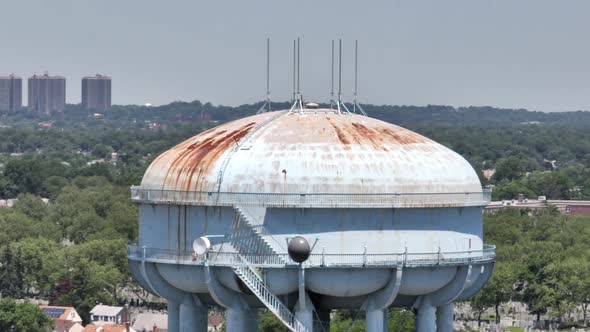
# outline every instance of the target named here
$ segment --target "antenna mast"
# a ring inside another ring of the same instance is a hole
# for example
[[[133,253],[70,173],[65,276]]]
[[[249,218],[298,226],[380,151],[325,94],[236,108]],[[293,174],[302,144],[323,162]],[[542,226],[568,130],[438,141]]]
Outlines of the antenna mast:
[[[294,63],[293,61],[294,68],[293,75],[294,73],[293,80],[293,104],[291,107],[290,112],[296,109],[300,110],[300,111],[304,109],[302,99],[302,95],[300,89],[300,38],[298,37],[294,43]]]
[[[271,102],[270,85],[269,80],[270,82],[270,38],[267,38],[267,42],[266,44],[267,48],[266,57],[267,62],[266,65],[266,101],[258,111],[257,114],[265,112],[265,111],[270,112],[271,110]]]
[[[355,63],[354,84],[354,99],[353,112],[356,113],[356,109],[358,108],[361,113],[366,116],[367,115],[360,105],[357,101],[358,71],[358,40],[355,40]]]
[[[334,100],[334,40],[332,40],[331,47],[332,45],[331,52],[331,83],[330,102],[330,108],[333,109],[333,107],[336,103]]]
[[[338,88],[338,109],[340,112],[341,94],[341,84],[342,64],[342,41],[343,40],[339,39],[339,65]]]
[[[297,41],[297,91],[298,97],[299,109],[302,110],[304,109],[303,103],[303,99],[300,88],[300,39],[298,36]]]
[[[292,102],[295,103],[296,97],[296,40],[293,40],[293,88],[292,92],[293,94],[292,98]]]
[[[342,95],[341,91],[342,83],[342,41],[343,40],[339,39],[339,52],[338,83],[338,97],[336,103],[337,109],[339,114],[342,113],[343,109],[348,113],[350,113],[346,106],[342,101],[341,97]]]

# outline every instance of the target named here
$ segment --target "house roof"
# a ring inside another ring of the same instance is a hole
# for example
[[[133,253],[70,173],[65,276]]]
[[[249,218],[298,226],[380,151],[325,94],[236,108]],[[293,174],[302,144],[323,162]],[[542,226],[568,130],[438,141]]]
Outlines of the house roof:
[[[148,331],[152,329],[154,325],[160,328],[166,328],[168,325],[168,316],[165,314],[145,312],[138,315],[135,319],[135,321],[132,326],[135,329],[139,331],[148,330]]]
[[[53,319],[56,320],[60,320],[78,322],[83,322],[79,316],[76,311],[73,307],[51,306],[40,305],[39,307]]]
[[[126,328],[125,325],[119,325],[109,324],[101,325],[89,324],[81,331],[84,332],[126,332]],[[130,328],[130,332],[136,332],[136,330],[132,328]]]
[[[222,323],[224,319],[222,315],[216,314],[208,317],[208,323],[209,325],[217,327],[218,326]]]
[[[103,305],[97,305],[89,312],[93,315],[104,316],[115,316],[122,312],[125,309],[122,307],[111,306]]]
[[[69,328],[68,332],[83,332],[84,328],[80,323],[74,323],[74,325],[71,325],[73,326]]]

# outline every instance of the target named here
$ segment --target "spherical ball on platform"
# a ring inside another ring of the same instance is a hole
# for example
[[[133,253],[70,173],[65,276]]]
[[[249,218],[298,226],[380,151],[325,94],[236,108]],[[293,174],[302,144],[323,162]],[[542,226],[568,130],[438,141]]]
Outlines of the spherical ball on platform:
[[[291,259],[297,263],[301,263],[305,261],[309,258],[311,250],[310,246],[307,240],[300,236],[292,238],[289,242],[288,247],[288,252]]]

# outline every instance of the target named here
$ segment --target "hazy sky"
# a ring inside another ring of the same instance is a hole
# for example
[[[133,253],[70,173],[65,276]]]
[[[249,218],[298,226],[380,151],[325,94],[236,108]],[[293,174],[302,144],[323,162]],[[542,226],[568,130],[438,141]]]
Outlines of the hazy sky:
[[[364,102],[378,104],[406,104],[490,105],[500,107],[524,107],[532,110],[553,111],[590,110],[590,1],[499,0],[431,1],[254,1],[136,0],[3,0],[0,6],[2,13],[0,36],[0,75],[15,73],[24,77],[47,71],[67,77],[67,102],[80,103],[80,77],[98,73],[113,76],[113,102],[117,104],[145,103],[162,104],[177,100],[189,101],[197,99],[217,104],[236,105],[262,100],[265,95],[265,45],[267,36],[271,38],[271,89],[274,100],[287,100],[291,94],[292,39],[302,37],[301,80],[302,91],[307,100],[327,101],[329,97],[331,39],[342,38],[344,43],[343,90],[345,99],[351,99],[353,84],[353,48],[355,39],[359,39],[359,99]]]

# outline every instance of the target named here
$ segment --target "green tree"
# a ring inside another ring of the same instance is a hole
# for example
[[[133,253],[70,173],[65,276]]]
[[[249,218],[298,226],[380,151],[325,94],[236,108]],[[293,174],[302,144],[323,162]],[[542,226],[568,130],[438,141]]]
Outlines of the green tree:
[[[553,307],[558,307],[560,298],[556,284],[557,280],[552,277],[550,266],[554,262],[560,260],[563,252],[562,246],[558,243],[547,241],[536,241],[525,244],[522,263],[525,268],[520,280],[523,291],[523,300],[528,306],[531,313],[536,315],[539,322],[541,314],[547,313],[548,308]]]
[[[13,299],[0,299],[0,331],[31,332],[50,332],[54,327],[54,322],[45,312],[35,305],[26,303],[18,304]]]
[[[538,163],[530,158],[524,158],[512,156],[512,157],[505,158],[498,161],[496,165],[496,171],[493,177],[496,181],[507,180],[515,180],[521,178],[525,172],[532,171],[538,168]]]
[[[263,332],[286,332],[290,330],[285,327],[283,323],[272,313],[268,311],[263,311],[259,314],[258,321],[258,331]]]
[[[345,331],[356,332],[361,332],[366,330],[366,326],[364,313],[361,311],[339,310],[334,313],[334,314],[330,324],[330,331],[335,332]]]
[[[508,200],[517,199],[520,193],[526,198],[537,198],[537,194],[524,184],[520,181],[517,180],[513,181],[505,181],[500,183],[496,186],[492,192],[493,200]]]
[[[502,262],[497,262],[492,277],[485,286],[473,299],[471,303],[472,307],[478,312],[478,321],[480,321],[482,312],[488,308],[494,308],[495,310],[496,322],[499,323],[501,318],[499,309],[502,304],[510,299],[514,291],[514,286],[517,280],[517,268],[508,263]]]
[[[20,194],[14,206],[14,209],[35,220],[39,221],[43,219],[46,215],[48,211],[47,205],[39,198],[33,195],[29,194]]]
[[[562,315],[566,314],[571,315],[578,304],[582,309],[584,325],[587,325],[587,312],[590,301],[590,280],[588,277],[590,274],[590,263],[587,257],[583,257],[569,257],[563,260],[552,263],[548,268],[551,278],[556,280],[557,287],[560,297],[558,309],[562,310],[558,313]]]
[[[412,310],[394,308],[389,310],[389,320],[388,324],[389,328],[389,331],[396,332],[411,332],[415,331],[415,316]]]
[[[43,171],[40,164],[33,160],[11,160],[5,165],[4,174],[9,181],[14,184],[19,193],[26,193],[39,194],[42,192],[43,176]]]
[[[6,245],[3,250],[0,256],[0,291],[4,296],[16,298],[22,298],[24,287],[24,276],[25,274],[23,260],[22,256],[19,251],[14,252],[10,245]]]
[[[24,288],[27,292],[32,288],[42,295],[48,295],[65,273],[66,266],[65,262],[63,246],[52,240],[46,238],[39,237],[35,238],[27,238],[11,244],[12,247],[21,252],[23,260],[24,272]]]
[[[92,154],[96,157],[98,158],[109,159],[111,158],[111,153],[114,153],[113,148],[107,145],[101,143],[94,146],[92,150]]]

